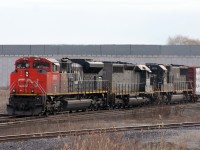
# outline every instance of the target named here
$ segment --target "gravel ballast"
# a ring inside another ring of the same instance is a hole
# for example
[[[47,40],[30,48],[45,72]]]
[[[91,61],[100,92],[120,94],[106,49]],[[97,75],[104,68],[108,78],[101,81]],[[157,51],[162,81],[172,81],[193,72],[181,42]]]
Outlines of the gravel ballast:
[[[15,149],[28,150],[26,149],[32,150],[39,149],[37,150],[64,149],[74,149],[78,148],[86,149],[90,149],[89,144],[93,142],[97,144],[100,142],[98,141],[106,138],[117,145],[125,146],[125,149],[131,149],[135,146],[142,149],[151,148],[158,148],[162,146],[172,149],[175,148],[184,148],[194,150],[199,148],[200,144],[200,132],[199,134],[200,127],[191,127],[189,128],[166,129],[153,130],[145,131],[128,131],[124,132],[112,133],[97,135],[90,135],[75,137],[61,137],[46,139],[36,139],[24,141],[4,142],[0,143],[0,149],[4,150],[11,150]],[[89,141],[93,139],[95,141]],[[107,142],[107,140],[104,141]]]

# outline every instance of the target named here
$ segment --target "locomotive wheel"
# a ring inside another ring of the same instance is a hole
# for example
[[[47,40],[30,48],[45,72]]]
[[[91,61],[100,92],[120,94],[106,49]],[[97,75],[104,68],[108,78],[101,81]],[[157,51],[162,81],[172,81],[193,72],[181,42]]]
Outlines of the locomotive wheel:
[[[82,112],[86,112],[86,109],[82,109]]]
[[[55,115],[57,114],[56,111],[53,111],[52,114]]]
[[[162,99],[162,103],[168,104],[169,103],[169,99],[168,99],[167,95],[163,95]]]
[[[45,116],[48,117],[49,116],[49,112],[45,112]]]
[[[38,117],[39,116],[40,118],[43,114],[44,113],[39,113]]]
[[[153,97],[154,97],[152,103],[153,104],[157,104],[158,106],[161,102],[161,98],[162,100],[160,93],[155,93]]]

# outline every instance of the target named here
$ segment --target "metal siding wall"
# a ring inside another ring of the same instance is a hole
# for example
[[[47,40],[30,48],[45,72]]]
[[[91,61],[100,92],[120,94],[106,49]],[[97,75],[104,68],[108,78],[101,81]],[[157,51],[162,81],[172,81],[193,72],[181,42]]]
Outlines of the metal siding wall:
[[[102,55],[130,55],[131,53],[130,48],[131,50],[131,45],[101,45],[101,49]]]
[[[59,55],[79,55],[80,52],[77,51],[77,49],[74,49],[76,48],[72,45],[63,45],[59,47],[59,53],[58,51]]]
[[[45,55],[45,46],[43,45],[32,45],[30,46],[31,54],[32,55]]]
[[[4,57],[0,57],[0,77],[1,81],[0,83],[0,87],[4,87],[9,86],[10,82],[10,73],[14,71],[14,64],[16,60],[16,59],[20,58],[18,57],[12,56],[14,57],[8,56],[9,57],[5,56]]]
[[[3,62],[4,62],[3,58],[1,56],[0,61],[0,77],[1,81],[0,82],[0,86],[3,86],[7,84],[3,83],[5,81],[4,77],[5,78],[3,74],[4,71],[2,70],[5,69]],[[7,65],[7,64],[6,63],[6,65]]]
[[[0,45],[0,55],[3,55],[3,45]]]
[[[101,55],[100,48],[100,46],[98,45],[61,45],[59,46],[59,50],[58,54],[61,55]]]
[[[29,55],[30,53],[30,46],[28,45],[3,45],[3,50],[2,50],[4,55]]]
[[[58,55],[59,53],[59,47],[61,46],[57,45],[44,45],[44,54],[47,55]]]
[[[200,46],[190,46],[191,50],[191,55],[194,56],[200,55]]]
[[[0,55],[116,55],[156,55],[154,56],[161,55],[168,55],[187,56],[200,56],[200,46],[177,45],[173,46],[165,45],[166,46],[156,45],[0,45]]]
[[[131,45],[131,55],[159,55],[161,54],[161,50],[160,46],[156,45]]]
[[[81,46],[83,47],[82,51],[82,55],[101,55],[101,49],[100,45],[84,45],[86,46]]]
[[[161,54],[164,55],[176,55],[180,56],[180,55],[184,56],[188,55],[189,57],[191,54],[191,47],[186,45],[180,45],[176,46],[162,46],[161,49]]]

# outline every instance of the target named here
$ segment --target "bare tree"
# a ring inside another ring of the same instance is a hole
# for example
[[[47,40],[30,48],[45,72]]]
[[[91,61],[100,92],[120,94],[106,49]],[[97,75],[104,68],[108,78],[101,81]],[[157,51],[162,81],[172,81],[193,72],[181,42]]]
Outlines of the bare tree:
[[[187,37],[187,36],[178,35],[174,37],[169,37],[167,43],[169,45],[200,45],[200,40],[198,39],[192,39]]]

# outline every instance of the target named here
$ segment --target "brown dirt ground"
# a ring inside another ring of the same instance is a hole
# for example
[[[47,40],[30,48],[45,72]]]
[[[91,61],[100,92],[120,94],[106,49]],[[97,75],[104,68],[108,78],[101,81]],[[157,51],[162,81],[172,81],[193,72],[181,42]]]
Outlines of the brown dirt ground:
[[[6,113],[6,104],[8,103],[8,99],[9,95],[8,97],[9,93],[8,90],[0,90],[0,113]]]

